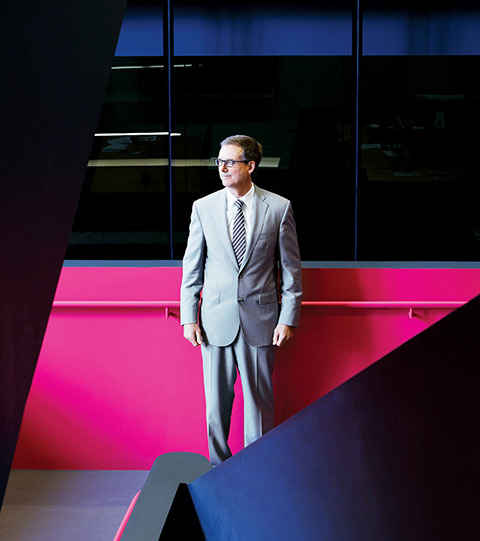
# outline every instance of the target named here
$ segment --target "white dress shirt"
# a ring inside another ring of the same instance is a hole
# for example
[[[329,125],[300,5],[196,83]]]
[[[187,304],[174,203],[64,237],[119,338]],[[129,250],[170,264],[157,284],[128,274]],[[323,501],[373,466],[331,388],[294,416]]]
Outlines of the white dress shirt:
[[[251,234],[252,226],[254,195],[254,187],[253,183],[251,189],[243,197],[239,198],[244,204],[242,209],[245,217],[245,227],[247,246],[249,242]],[[228,188],[225,188],[227,200],[227,221],[230,237],[232,239],[233,226],[234,218],[237,212],[237,208],[234,203],[237,198]]]

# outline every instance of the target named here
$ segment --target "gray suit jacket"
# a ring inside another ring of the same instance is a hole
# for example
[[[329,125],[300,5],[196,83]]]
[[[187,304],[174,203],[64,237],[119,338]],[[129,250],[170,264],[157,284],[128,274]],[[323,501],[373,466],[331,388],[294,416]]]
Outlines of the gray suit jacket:
[[[188,243],[183,261],[183,274],[181,290],[181,325],[197,322],[201,298],[200,321],[205,339],[210,345],[225,346],[235,341],[240,326],[248,343],[253,346],[264,346],[272,343],[274,327],[279,323],[298,327],[302,294],[301,265],[294,220],[290,202],[284,198],[255,186],[251,235],[241,267],[237,263],[229,235],[226,216],[226,196],[225,188],[196,201],[193,206]],[[279,290],[281,295],[281,304],[279,304]]]

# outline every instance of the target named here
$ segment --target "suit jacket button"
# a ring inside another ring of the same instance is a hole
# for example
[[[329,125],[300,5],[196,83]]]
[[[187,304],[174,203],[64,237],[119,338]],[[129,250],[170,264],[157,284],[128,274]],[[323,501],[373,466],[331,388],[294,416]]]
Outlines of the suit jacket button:
[[[240,297],[237,299],[239,303],[243,303],[244,301],[244,299]]]

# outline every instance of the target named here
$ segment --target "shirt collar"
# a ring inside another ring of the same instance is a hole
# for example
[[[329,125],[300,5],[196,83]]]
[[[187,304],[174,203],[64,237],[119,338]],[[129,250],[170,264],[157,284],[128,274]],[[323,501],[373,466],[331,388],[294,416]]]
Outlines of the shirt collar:
[[[252,182],[250,190],[243,196],[239,199],[243,201],[246,207],[251,209],[253,206],[253,202],[255,187]],[[234,204],[235,200],[237,199],[234,194],[232,194],[228,188],[225,188],[227,196],[227,211],[229,211]]]

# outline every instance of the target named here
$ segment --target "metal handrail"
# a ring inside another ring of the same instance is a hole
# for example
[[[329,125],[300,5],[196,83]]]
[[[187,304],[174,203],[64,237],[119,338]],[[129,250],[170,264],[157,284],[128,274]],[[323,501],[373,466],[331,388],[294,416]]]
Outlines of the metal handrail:
[[[457,308],[465,304],[465,301],[303,301],[302,306],[338,307],[355,308],[435,308]]]
[[[415,301],[302,301],[302,307],[337,308],[366,309],[407,309],[409,317],[412,318],[414,309],[455,309],[460,307],[467,301],[435,301],[417,300]],[[152,308],[156,309],[161,308],[165,308],[165,317],[170,317],[170,308],[179,308],[181,302],[172,300],[164,301],[129,301],[123,300],[111,301],[88,300],[78,301],[73,300],[67,301],[62,301],[58,300],[53,302],[53,308],[122,308],[139,309]]]

